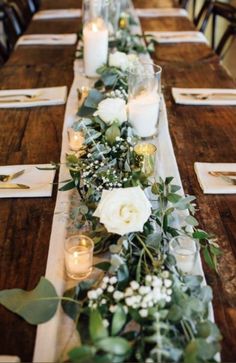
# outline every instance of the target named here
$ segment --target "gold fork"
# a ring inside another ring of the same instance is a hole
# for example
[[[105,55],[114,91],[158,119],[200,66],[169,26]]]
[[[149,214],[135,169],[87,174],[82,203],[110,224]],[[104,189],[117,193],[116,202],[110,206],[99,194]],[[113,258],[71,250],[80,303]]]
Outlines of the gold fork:
[[[225,172],[218,172],[210,171],[207,173],[213,176],[218,177],[219,177],[228,183],[233,184],[231,185],[236,185],[236,179],[232,178],[228,176],[227,176]]]
[[[22,175],[25,171],[25,169],[24,169],[22,170],[21,170],[15,173],[7,175],[7,174],[0,175],[0,181],[2,182],[6,182],[16,178]]]

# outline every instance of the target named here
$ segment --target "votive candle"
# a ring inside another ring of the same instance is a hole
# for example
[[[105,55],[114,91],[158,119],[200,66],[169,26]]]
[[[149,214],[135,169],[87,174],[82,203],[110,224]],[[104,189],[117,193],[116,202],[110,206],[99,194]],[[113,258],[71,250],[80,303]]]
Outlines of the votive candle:
[[[93,260],[93,251],[94,245],[92,240],[88,237],[84,235],[76,235],[67,239],[65,245],[65,265],[68,276],[73,279],[81,279],[86,277],[90,274],[92,270]]]

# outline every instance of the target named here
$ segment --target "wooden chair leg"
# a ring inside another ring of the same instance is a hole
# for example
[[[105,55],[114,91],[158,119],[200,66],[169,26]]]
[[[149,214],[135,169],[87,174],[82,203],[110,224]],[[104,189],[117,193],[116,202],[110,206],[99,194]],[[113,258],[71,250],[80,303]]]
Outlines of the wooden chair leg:
[[[227,41],[229,40],[231,36],[236,36],[236,25],[234,25],[230,24],[227,28],[220,41],[219,44],[216,49],[216,53],[219,55],[221,55],[225,45],[226,45]]]

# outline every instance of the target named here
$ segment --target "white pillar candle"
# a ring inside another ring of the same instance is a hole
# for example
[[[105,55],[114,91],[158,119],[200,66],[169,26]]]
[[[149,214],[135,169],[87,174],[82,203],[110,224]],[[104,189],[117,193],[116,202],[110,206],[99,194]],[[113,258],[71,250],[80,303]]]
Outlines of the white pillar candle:
[[[177,247],[174,254],[176,260],[177,266],[182,272],[187,273],[191,273],[194,267],[195,261],[195,252],[188,249],[182,248],[177,249]]]
[[[92,21],[88,23],[84,26],[83,32],[84,54],[84,64],[85,72],[86,76],[91,77],[97,77],[98,75],[96,71],[97,69],[107,62],[108,52],[108,30],[102,18],[97,18]]]
[[[65,262],[67,273],[71,278],[83,278],[89,275],[91,271],[92,267],[93,259],[93,254],[89,248],[85,246],[77,245],[79,246],[73,246],[67,250],[65,252]]]
[[[135,97],[130,99],[128,103],[129,121],[134,128],[137,135],[141,137],[150,137],[156,134],[157,128],[156,129],[158,119],[159,111],[160,96],[155,92],[147,93],[149,92],[143,92]]]
[[[68,140],[70,149],[74,151],[78,151],[83,147],[84,139],[83,133],[79,131],[75,131],[74,129],[70,128],[68,130]]]

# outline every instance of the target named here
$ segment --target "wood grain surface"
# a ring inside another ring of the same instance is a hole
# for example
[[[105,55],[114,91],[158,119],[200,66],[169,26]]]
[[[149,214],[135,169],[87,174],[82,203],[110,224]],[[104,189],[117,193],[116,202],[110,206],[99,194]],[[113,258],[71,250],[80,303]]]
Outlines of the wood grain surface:
[[[193,167],[194,161],[217,162],[235,162],[236,152],[236,107],[204,106],[199,107],[175,105],[171,92],[171,87],[214,87],[235,88],[235,83],[220,64],[219,60],[206,44],[185,44],[158,45],[153,56],[155,62],[163,67],[162,83],[167,106],[170,131],[183,184],[186,193],[196,195],[198,208],[197,217],[200,223],[200,227],[215,234],[224,253],[220,260],[219,277],[204,265],[207,280],[214,292],[214,308],[216,321],[220,328],[223,336],[222,362],[236,362],[236,195],[204,195],[197,181]],[[0,199],[0,289],[15,288],[32,289],[45,271],[51,227],[56,196],[56,187],[54,187],[52,198]],[[22,110],[11,109],[7,110],[0,110],[0,165],[36,163],[45,163],[59,160],[65,106],[41,107]],[[16,48],[7,63],[0,70],[0,89],[71,85],[73,77],[74,46],[60,47],[28,47]],[[20,356],[23,361],[28,362],[32,361],[35,336],[35,328],[26,323],[0,306],[0,354],[15,354]],[[36,21],[29,25],[26,33],[64,33],[77,32],[81,24],[80,19]],[[187,18],[141,19],[143,31],[168,30],[194,30],[193,25]],[[46,9],[71,7],[76,8],[82,4],[79,0],[43,0],[41,8]],[[170,0],[134,0],[135,7],[162,7],[177,6],[178,1]]]

